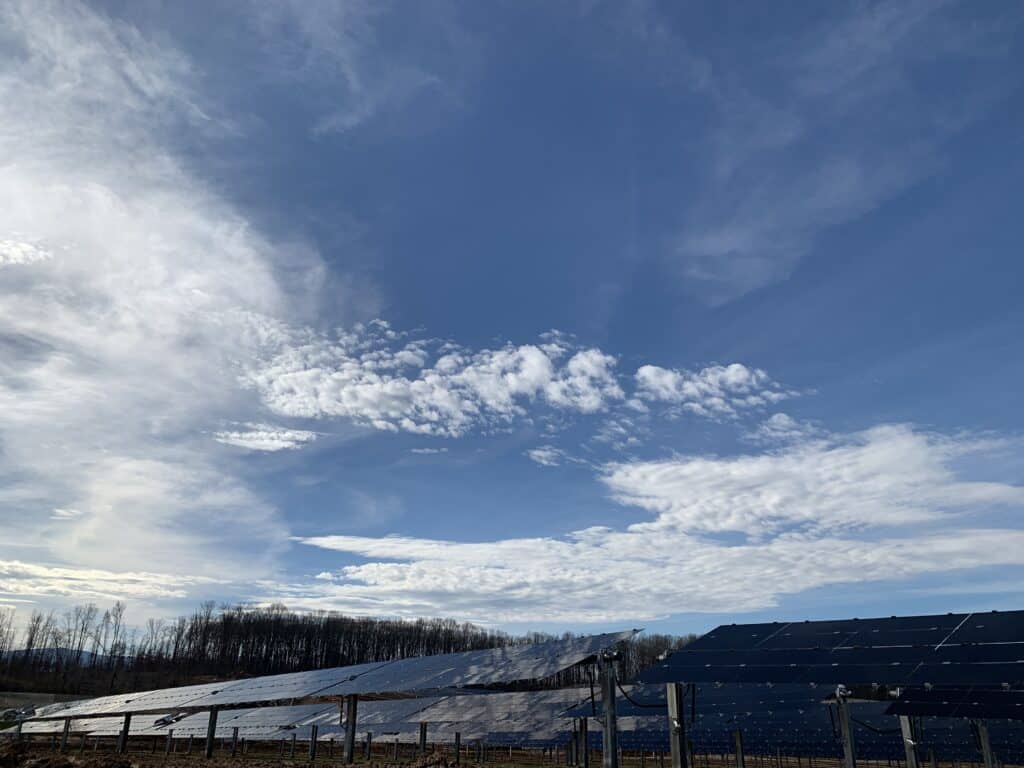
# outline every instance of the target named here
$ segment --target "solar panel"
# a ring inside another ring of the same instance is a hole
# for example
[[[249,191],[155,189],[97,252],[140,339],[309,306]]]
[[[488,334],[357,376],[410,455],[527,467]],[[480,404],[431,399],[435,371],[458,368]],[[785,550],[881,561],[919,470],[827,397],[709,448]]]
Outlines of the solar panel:
[[[651,683],[678,681],[737,683],[750,682],[838,684],[925,685],[983,685],[1016,687],[1024,684],[1024,611],[938,615],[770,624],[730,625],[718,628],[641,674],[640,682]]]
[[[396,661],[353,679],[324,689],[319,695],[334,695],[403,693],[410,694],[501,684],[548,678],[593,656],[603,650],[631,637],[635,632],[629,631],[578,638],[461,653],[413,658]]]
[[[1024,691],[957,689],[932,689],[915,688],[902,691],[900,697],[888,707],[887,713],[893,715],[954,717],[984,719],[1001,719],[1024,720]]]
[[[353,695],[417,695],[437,691],[504,684],[550,677],[634,635],[634,630],[550,642],[423,657],[261,677],[243,680],[108,696],[81,702],[58,713],[47,714],[42,717],[57,719],[133,713],[162,712],[179,708],[193,710],[293,701],[313,697],[329,697]]]

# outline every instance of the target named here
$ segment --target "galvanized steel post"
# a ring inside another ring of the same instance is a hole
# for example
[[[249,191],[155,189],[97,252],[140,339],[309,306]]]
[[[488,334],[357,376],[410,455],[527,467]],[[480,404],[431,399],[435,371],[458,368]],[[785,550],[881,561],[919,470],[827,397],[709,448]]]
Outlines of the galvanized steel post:
[[[457,731],[454,735],[454,765],[458,766],[460,764],[461,744],[461,733]]]
[[[975,720],[973,725],[977,734],[979,745],[981,749],[985,768],[997,768],[994,754],[991,747],[991,743],[988,729],[986,724],[979,720]]]
[[[733,734],[735,754],[736,754],[736,768],[745,768],[745,757],[743,745],[742,729],[736,728]]]
[[[911,718],[905,715],[899,715],[899,719],[901,734],[904,744],[906,759],[906,768],[919,768],[919,761],[916,743],[916,735]]]
[[[603,654],[600,663],[603,716],[603,734],[602,768],[618,768],[617,722],[616,701],[616,680],[614,664],[616,654]]]
[[[310,726],[310,739],[308,751],[308,756],[310,761],[315,761],[317,756],[318,740],[318,734],[319,726],[314,724]]]
[[[350,764],[354,763],[355,757],[355,747],[358,705],[358,697],[355,695],[351,695],[345,698],[346,714],[346,724],[345,737],[344,760],[345,764]]]
[[[129,732],[132,715],[129,713],[124,714],[122,729],[120,733],[117,748],[118,753],[123,754],[127,752]]]
[[[666,697],[668,709],[668,719],[671,760],[671,768],[690,768],[686,734],[684,688],[682,684],[677,682],[666,683]]]
[[[427,723],[422,721],[419,725],[419,740],[418,752],[421,757],[426,756],[427,746]]]
[[[837,712],[838,716],[843,747],[843,768],[856,768],[856,752],[851,724],[848,698],[849,694],[845,686],[840,685],[836,691]]]
[[[212,707],[209,713],[208,724],[205,742],[204,756],[208,759],[212,758],[214,755],[216,739],[216,729],[218,717],[218,707]]]

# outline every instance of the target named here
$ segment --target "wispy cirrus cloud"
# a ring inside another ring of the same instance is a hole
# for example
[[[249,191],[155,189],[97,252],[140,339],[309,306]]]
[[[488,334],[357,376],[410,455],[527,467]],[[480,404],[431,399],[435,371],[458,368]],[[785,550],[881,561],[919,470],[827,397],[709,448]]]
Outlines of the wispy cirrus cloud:
[[[291,429],[260,423],[250,423],[243,425],[242,429],[218,431],[214,435],[214,439],[220,443],[250,450],[271,452],[295,449],[316,439],[318,435],[315,431]]]
[[[769,84],[754,91],[749,88],[751,62],[737,51],[708,52],[709,64],[702,91],[710,125],[697,165],[702,175],[700,199],[681,214],[681,231],[671,247],[670,260],[677,265],[688,290],[717,305],[786,278],[830,231],[879,209],[943,167],[946,144],[966,127],[983,117],[997,94],[1010,92],[1017,80],[1003,61],[1011,31],[1021,22],[1018,9],[991,7],[985,18],[963,23],[956,3],[891,1],[852,6],[844,16],[830,14],[794,37],[788,27],[784,39],[766,35],[755,56],[760,82]],[[942,89],[923,87],[929,66],[940,64],[932,76],[942,80]],[[975,79],[979,66],[987,73],[982,80]]]
[[[993,450],[991,441],[925,433],[895,424],[841,437],[807,441],[777,452],[725,458],[681,457],[655,462],[628,462],[606,465],[599,477],[621,505],[650,512],[653,517],[618,528],[589,528],[556,538],[522,538],[469,543],[395,536],[376,538],[325,534],[302,539],[308,545],[356,556],[367,562],[343,567],[329,584],[274,586],[265,599],[286,599],[295,606],[405,615],[447,614],[479,621],[607,621],[658,617],[687,611],[742,611],[769,608],[783,596],[824,586],[905,578],[925,573],[1018,563],[1024,532],[998,526],[1000,511],[1024,509],[1024,488],[1009,483],[973,481],[957,472],[957,461]]]

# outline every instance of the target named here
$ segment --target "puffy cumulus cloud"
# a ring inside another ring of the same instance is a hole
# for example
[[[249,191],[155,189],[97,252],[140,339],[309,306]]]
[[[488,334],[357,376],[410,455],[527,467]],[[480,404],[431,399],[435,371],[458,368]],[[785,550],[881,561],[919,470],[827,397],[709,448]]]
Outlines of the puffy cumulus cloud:
[[[1018,565],[1024,531],[998,527],[998,510],[1024,510],[1024,487],[1004,483],[970,480],[955,469],[960,459],[992,448],[987,442],[923,434],[901,426],[887,426],[848,436],[793,446],[779,453],[724,459],[679,458],[659,463],[618,464],[606,468],[603,478],[620,502],[654,512],[653,518],[618,529],[596,526],[556,538],[539,537],[468,543],[395,536],[381,538],[324,535],[301,540],[308,545],[353,555],[366,561],[339,569],[330,583],[264,585],[267,600],[284,599],[296,606],[412,616],[444,614],[479,621],[605,621],[652,618],[688,611],[748,611],[773,606],[781,596],[830,585],[899,579],[927,573],[941,574],[983,566]],[[720,533],[735,531],[746,535],[722,537]]]
[[[635,375],[637,397],[642,401],[667,403],[687,412],[710,418],[735,416],[742,409],[761,407],[795,396],[795,392],[786,390],[771,379],[765,371],[738,363],[727,365],[714,365],[695,371],[668,369],[653,365],[640,366]]]
[[[408,340],[381,320],[329,336],[303,331],[246,374],[245,382],[258,391],[265,405],[282,416],[313,418],[340,417],[374,429],[456,437],[475,429],[495,428],[528,415],[529,406],[537,404],[556,409],[585,414],[601,411],[624,396],[615,373],[615,358],[595,349],[574,349],[562,340],[474,351],[452,345]]]
[[[28,264],[49,259],[53,256],[49,251],[32,243],[7,239],[0,239],[0,266],[7,265]]]
[[[283,450],[295,449],[316,439],[318,434],[312,431],[283,428],[267,424],[253,423],[247,423],[244,429],[220,431],[214,434],[214,439],[221,443],[250,450],[273,452]]]

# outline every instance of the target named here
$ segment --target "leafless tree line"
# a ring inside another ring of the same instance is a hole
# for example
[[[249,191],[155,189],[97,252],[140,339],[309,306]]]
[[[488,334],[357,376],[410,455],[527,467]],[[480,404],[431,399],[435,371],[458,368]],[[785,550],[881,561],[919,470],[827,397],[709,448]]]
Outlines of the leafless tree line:
[[[61,615],[33,611],[19,633],[14,610],[0,610],[0,689],[93,695],[180,685],[219,679],[287,672],[480,649],[551,639],[552,635],[534,634],[517,636],[447,619],[402,620],[354,617],[332,612],[297,613],[281,605],[262,607],[202,605],[190,615],[171,620],[151,619],[140,629],[125,622],[125,605],[119,602],[104,611],[92,604],[76,606]],[[665,635],[644,635],[625,645],[621,667],[625,680],[652,663],[665,650],[683,645],[690,638]],[[587,683],[587,670],[572,670],[547,683],[556,686]]]

